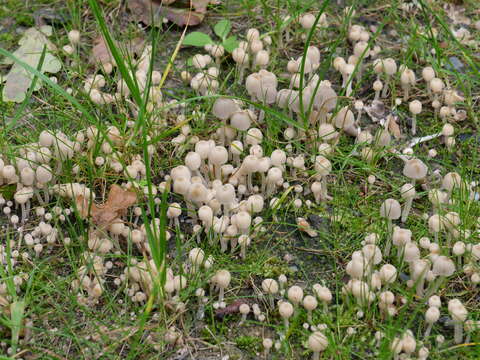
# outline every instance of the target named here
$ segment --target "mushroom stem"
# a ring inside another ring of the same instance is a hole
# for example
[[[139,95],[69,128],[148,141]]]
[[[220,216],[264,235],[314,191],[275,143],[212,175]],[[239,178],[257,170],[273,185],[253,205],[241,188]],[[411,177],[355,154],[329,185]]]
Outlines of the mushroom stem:
[[[221,287],[219,289],[219,302],[222,302],[224,299],[224,289],[225,288]]]
[[[239,76],[238,83],[239,84],[241,85],[243,82],[245,70],[246,66],[242,65],[241,64],[238,68],[239,71],[238,76]]]
[[[433,323],[428,323],[427,327],[424,334],[424,338],[426,338],[430,335],[433,325]]]
[[[463,323],[460,321],[454,321],[454,340],[455,344],[459,344],[462,342],[463,336]]]
[[[403,209],[401,219],[402,222],[405,222],[407,219],[412,206],[413,201],[413,197],[412,196],[408,198]],[[412,179],[412,185],[414,189],[416,180],[414,179]]]
[[[423,297],[424,293],[425,274],[421,274],[417,280],[416,289],[416,295],[421,298]]]
[[[22,217],[21,218],[21,223],[24,223],[26,219],[27,216],[26,211],[25,204],[24,203],[20,204],[21,206]]]
[[[245,259],[246,255],[246,244],[242,242],[241,247],[241,251],[240,255],[242,259]]]
[[[430,285],[426,295],[427,298],[431,296],[432,294],[436,293],[438,289],[439,289],[445,278],[444,276],[438,276],[431,285]]]
[[[416,114],[413,114],[412,122],[412,126],[411,131],[412,135],[415,135],[416,133]]]
[[[312,359],[313,360],[319,360],[319,358],[320,352],[313,352]]]
[[[226,236],[222,236],[220,237],[221,251],[222,253],[227,251],[228,247],[229,238],[225,237]]]
[[[252,179],[252,173],[247,173],[246,177],[247,181],[247,189],[250,194],[253,190]]]
[[[263,123],[264,121],[265,116],[265,112],[264,109],[261,109],[258,117],[258,121],[259,123]]]
[[[388,91],[389,87],[390,77],[391,76],[387,75],[386,78],[381,97],[384,98],[387,96]]]
[[[289,322],[288,318],[284,318],[284,321],[285,333],[287,333],[289,328]]]
[[[391,219],[387,219],[387,231],[388,235],[387,242],[385,248],[385,256],[387,257],[389,256],[392,243],[393,224]]]
[[[312,312],[311,310],[307,310],[307,319],[309,323],[312,323]]]
[[[402,214],[401,221],[404,222],[407,220],[408,216],[412,206],[413,201],[413,197],[412,197],[407,198],[407,199],[403,209]]]

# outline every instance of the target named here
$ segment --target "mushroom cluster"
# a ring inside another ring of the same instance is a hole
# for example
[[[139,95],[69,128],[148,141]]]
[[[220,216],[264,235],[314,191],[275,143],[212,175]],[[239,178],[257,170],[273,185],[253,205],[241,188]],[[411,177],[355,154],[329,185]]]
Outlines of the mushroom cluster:
[[[144,131],[143,147],[139,145],[137,123],[127,119],[123,125],[91,126],[68,135],[59,130],[44,129],[33,142],[17,146],[13,154],[0,154],[0,185],[13,190],[10,197],[0,192],[0,208],[10,237],[0,247],[0,260],[12,273],[14,291],[19,293],[29,277],[17,265],[31,263],[43,256],[54,254],[59,246],[83,245],[73,280],[68,282],[80,305],[98,306],[112,282],[133,304],[142,305],[163,301],[164,309],[179,316],[195,308],[197,321],[204,319],[207,309],[213,313],[240,313],[240,326],[279,321],[278,334],[266,329],[262,344],[265,359],[296,331],[314,360],[335,348],[334,341],[356,336],[358,327],[350,323],[337,326],[347,315],[368,323],[373,351],[377,356],[381,348],[388,348],[395,359],[427,359],[435,344],[443,343],[448,333],[439,329],[440,320],[451,325],[454,345],[468,340],[480,324],[461,292],[447,292],[457,280],[470,290],[480,284],[480,220],[475,217],[478,184],[455,172],[446,172],[434,160],[438,150],[416,146],[439,137],[449,152],[455,152],[456,123],[467,119],[463,96],[453,87],[440,67],[425,66],[420,73],[391,57],[380,57],[381,50],[372,37],[373,30],[352,23],[353,9],[348,7],[347,54],[332,58],[333,79],[320,78],[324,48],[306,42],[310,34],[327,27],[326,15],[304,14],[293,21],[285,19],[279,37],[288,42],[294,25],[301,29],[304,52],[285,61],[285,72],[276,74],[270,61],[273,56],[273,38],[251,27],[231,55],[240,87],[249,98],[240,100],[235,94],[222,94],[221,77],[229,65],[223,45],[205,45],[206,54],[195,54],[191,62],[197,73],[193,76],[185,69],[180,75],[210,111],[191,111],[184,102],[163,99],[161,72],[153,70],[151,45],[138,52],[130,75],[141,95],[148,99],[144,110],[135,105],[128,79],[105,79],[115,64],[103,63],[103,71],[87,76],[82,89],[97,106],[116,106],[118,111],[133,117],[146,110],[153,117]],[[363,239],[359,248],[334,249],[343,255],[337,259],[347,277],[344,283],[330,283],[329,279],[307,279],[314,284],[300,283],[288,285],[287,275],[269,276],[253,287],[257,292],[235,305],[228,304],[237,296],[238,267],[217,261],[218,257],[242,264],[251,261],[251,250],[279,220],[278,215],[294,219],[293,229],[324,242],[322,231],[308,219],[314,214],[343,226],[344,205],[337,204],[339,179],[352,163],[365,171],[364,199],[374,206],[373,214],[363,214],[364,229],[350,235]],[[402,136],[395,132],[399,111],[408,120],[411,136],[422,130],[425,113],[440,123],[439,133],[423,138],[416,138],[402,150],[398,145]],[[169,143],[173,156],[168,169],[156,171],[152,163],[167,150],[155,140],[166,128],[174,134]],[[392,331],[391,324],[413,308],[420,309],[419,330],[415,332],[411,323]],[[172,346],[182,344],[180,331],[170,323],[163,339]],[[0,308],[5,312],[12,300],[6,280],[0,281]],[[80,32],[72,30],[62,51],[72,55],[80,41]],[[363,74],[368,70],[376,77],[366,86],[367,98],[356,98]],[[91,169],[100,169],[109,176],[105,181],[92,180]],[[85,230],[82,235],[69,233],[67,224],[81,223]],[[178,259],[157,247],[162,240],[178,253]],[[202,133],[196,131],[196,123],[208,123],[213,130]],[[269,139],[270,132],[278,131],[278,142]],[[395,171],[388,173],[395,181],[384,178],[393,162]],[[453,36],[466,40],[470,37],[457,31]],[[386,115],[387,104],[396,106]],[[278,112],[285,122],[277,125]],[[417,96],[420,89],[425,89],[426,96]]]

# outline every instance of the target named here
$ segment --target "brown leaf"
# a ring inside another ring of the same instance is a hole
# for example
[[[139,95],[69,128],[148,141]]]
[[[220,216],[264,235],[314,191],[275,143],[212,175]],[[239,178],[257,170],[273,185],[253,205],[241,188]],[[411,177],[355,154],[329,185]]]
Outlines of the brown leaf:
[[[396,121],[396,119],[394,116],[390,115],[387,118],[389,122],[388,125],[389,130],[391,134],[393,134],[396,139],[400,139],[401,137],[401,131],[399,126]]]
[[[199,12],[191,11],[188,9],[184,9],[169,7],[164,8],[166,18],[176,24],[180,26],[186,26],[184,25],[194,26],[200,24],[204,18],[204,14]]]
[[[90,215],[93,223],[99,226],[104,227],[109,225],[116,219],[126,214],[128,208],[136,203],[137,199],[136,193],[130,190],[126,190],[115,184],[111,186],[106,202],[99,205],[93,202],[91,203],[83,196],[77,196],[76,201],[77,208],[82,218],[87,218],[90,213]]]
[[[147,0],[128,0],[127,4],[130,10],[136,19],[136,20],[152,26],[161,26],[163,23],[162,18],[164,17],[176,24],[180,26],[184,26],[187,25],[192,26],[200,24],[204,18],[204,13],[197,11],[192,11],[188,8],[177,8],[166,6],[164,5],[168,2],[163,1],[163,2]],[[204,11],[202,7],[199,8]]]
[[[239,298],[238,300],[236,300],[232,303],[224,308],[220,308],[216,310],[215,311],[215,316],[220,319],[227,315],[238,313],[240,305],[241,305],[248,302]]]
[[[94,40],[95,45],[92,50],[92,55],[91,62],[96,63],[104,64],[109,63],[114,64],[114,60],[103,37],[101,36]]]

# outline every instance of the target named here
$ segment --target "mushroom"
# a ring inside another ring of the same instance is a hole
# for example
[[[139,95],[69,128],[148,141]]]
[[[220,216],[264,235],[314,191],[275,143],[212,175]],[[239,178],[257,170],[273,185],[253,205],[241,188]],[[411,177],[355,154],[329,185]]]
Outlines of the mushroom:
[[[425,321],[427,325],[426,330],[425,328],[424,338],[426,338],[430,335],[433,324],[439,320],[440,315],[440,311],[438,307],[430,306],[432,307],[429,307],[425,314]]]
[[[242,316],[241,320],[239,324],[240,325],[247,320],[246,319],[247,316],[250,312],[250,307],[248,304],[244,303],[239,306],[239,312],[240,312]]]
[[[242,235],[238,237],[238,244],[240,245],[241,251],[241,255],[240,255],[242,259],[245,259],[246,255],[246,249],[250,244],[251,240],[249,236],[245,234]]]
[[[428,66],[428,67],[423,68],[422,73],[422,77],[426,83],[428,85],[426,86],[428,95],[431,95],[430,85],[430,81],[436,76],[434,69],[432,67]]]
[[[229,271],[225,270],[220,270],[218,271],[217,271],[212,279],[213,283],[219,288],[219,303],[223,302],[225,289],[229,286],[231,279],[231,275]]]
[[[435,258],[433,263],[432,270],[433,274],[437,277],[434,282],[434,283],[430,285],[430,288],[428,293],[429,295],[436,292],[440,287],[440,286],[445,279],[450,276],[455,272],[455,265],[453,261],[449,258],[445,256],[441,255]]]
[[[383,89],[382,96],[382,98],[386,98],[388,90],[391,77],[397,72],[397,65],[394,59],[392,58],[387,58],[383,60],[382,59],[382,63],[383,71],[386,77],[386,83]]]
[[[216,146],[212,148],[211,147],[208,157],[209,164],[212,166],[215,179],[221,180],[221,166],[227,162],[228,160],[228,152],[224,146]]]
[[[439,232],[443,230],[444,228],[444,220],[442,216],[438,214],[433,214],[435,215],[430,216],[428,220],[428,225],[430,232],[434,233],[435,243],[438,244],[439,240],[439,235],[438,237]]]
[[[461,344],[463,337],[463,324],[467,318],[468,312],[462,303],[457,299],[451,299],[448,304],[448,310],[453,321],[454,325],[454,340],[455,344]]]
[[[271,338],[264,338],[262,342],[262,343],[264,350],[263,355],[265,359],[267,359],[271,348],[272,348],[273,344],[273,342]]]
[[[401,217],[401,207],[397,200],[393,199],[386,199],[382,204],[380,208],[380,216],[387,219],[388,231],[388,236],[387,243],[385,247],[384,255],[389,256],[391,245],[392,244],[393,228],[392,220],[395,220]]]
[[[308,341],[308,347],[313,353],[312,360],[318,360],[320,355],[320,352],[324,351],[327,348],[328,344],[328,340],[326,336],[321,332],[320,331],[316,331],[309,336]]]
[[[301,287],[295,285],[293,286],[292,286],[288,289],[287,294],[288,299],[292,302],[295,307],[297,307],[301,302],[303,298],[303,291]]]
[[[262,288],[265,293],[268,294],[270,305],[273,309],[274,303],[274,295],[278,293],[279,289],[279,286],[276,280],[269,278],[268,279],[264,279],[262,283]]]
[[[326,176],[331,172],[332,168],[331,162],[323,156],[319,155],[315,157],[315,161],[314,168],[316,172],[315,176],[321,183],[322,194],[321,199],[332,200],[332,198],[328,195],[327,190],[327,185]]]
[[[416,191],[414,185],[407,183],[401,187],[401,196],[406,200],[403,208],[402,211],[401,221],[404,222],[407,220],[409,213],[410,212],[413,200],[416,194]]]
[[[311,323],[312,323],[312,311],[316,309],[318,304],[318,303],[315,297],[310,295],[307,295],[303,300],[303,305],[306,310],[307,310],[307,314],[308,322]]]
[[[424,294],[424,285],[426,276],[430,269],[430,261],[423,259],[417,259],[411,263],[411,277],[416,285],[416,295],[420,298],[422,298]]]
[[[400,77],[401,86],[404,93],[403,101],[408,101],[409,97],[410,88],[414,85],[415,85],[416,79],[415,73],[410,69],[404,67]]]
[[[412,180],[412,184],[415,186],[416,181],[423,179],[427,174],[428,168],[420,159],[414,158],[406,161],[405,162],[403,170],[403,175],[411,179]]]
[[[412,135],[415,135],[416,133],[416,125],[417,121],[416,116],[421,113],[422,109],[422,104],[421,102],[417,100],[414,100],[409,103],[409,108],[410,112],[412,115],[412,126],[411,131]]]
[[[286,334],[288,332],[289,324],[289,318],[293,315],[294,311],[294,307],[293,306],[290,302],[286,301],[280,301],[278,305],[279,313],[282,318],[283,318],[285,330]]]

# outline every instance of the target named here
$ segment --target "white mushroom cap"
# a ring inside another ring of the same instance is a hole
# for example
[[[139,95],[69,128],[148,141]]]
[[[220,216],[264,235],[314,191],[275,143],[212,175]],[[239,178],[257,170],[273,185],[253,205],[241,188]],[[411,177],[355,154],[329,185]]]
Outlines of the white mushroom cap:
[[[286,319],[290,318],[293,314],[294,310],[293,306],[290,302],[286,301],[281,301],[278,306],[279,308],[279,313],[282,318]]]
[[[237,103],[232,99],[219,97],[221,98],[216,99],[215,103],[213,105],[212,111],[213,115],[222,120],[226,120],[231,117],[234,113],[241,110]]]
[[[441,306],[441,300],[439,296],[437,295],[432,295],[428,300],[428,305],[431,307],[435,307],[440,308]]]
[[[407,354],[411,354],[415,351],[416,347],[416,343],[415,338],[411,335],[410,331],[406,331],[408,332],[403,336],[402,343],[402,350]]]
[[[330,290],[326,287],[319,284],[314,284],[313,287],[313,289],[316,295],[319,299],[321,301],[326,303],[330,303],[332,299],[332,294]]]
[[[314,166],[315,170],[319,176],[326,176],[331,172],[332,168],[331,162],[326,158],[323,156],[319,155],[315,157],[315,162]]]
[[[434,323],[438,321],[440,316],[440,311],[438,307],[432,306],[430,307],[429,307],[425,314],[425,321],[430,324]]]
[[[429,229],[431,232],[436,233],[440,232],[444,227],[444,222],[442,216],[438,214],[434,214],[428,219],[428,223]]]
[[[278,293],[279,289],[279,286],[276,280],[269,278],[262,281],[262,288],[264,292],[270,294],[274,294]]]
[[[312,351],[317,353],[323,351],[327,348],[328,344],[328,340],[326,336],[321,332],[320,331],[316,331],[309,336],[308,341],[308,348]]]
[[[318,303],[315,297],[310,295],[307,295],[303,300],[303,305],[306,310],[311,311],[315,309],[318,305]]]
[[[239,310],[242,315],[246,315],[250,313],[250,306],[248,304],[244,303],[239,306]]]
[[[380,208],[380,215],[383,217],[393,220],[398,219],[401,215],[401,207],[397,200],[393,199],[389,199],[385,200],[382,204]]]
[[[416,193],[415,187],[411,184],[410,183],[406,183],[401,187],[400,191],[402,198],[406,199],[413,198],[415,197]]]
[[[417,100],[414,100],[409,103],[409,109],[412,114],[417,115],[421,113],[422,109],[422,104],[421,102]]]
[[[239,47],[235,49],[234,49],[232,53],[232,57],[234,61],[238,64],[242,65],[250,63],[249,62],[249,54],[243,48]]]
[[[423,68],[422,72],[422,76],[424,80],[428,83],[432,80],[435,76],[436,75],[434,70],[432,67],[428,66],[428,67]]]
[[[415,159],[408,160],[405,164],[403,170],[403,175],[407,177],[412,179],[419,180],[425,178],[428,169],[427,168],[425,164],[420,160],[415,158]]]
[[[302,301],[303,297],[303,291],[301,287],[294,285],[288,289],[287,295],[289,300],[293,303],[295,304],[299,304]]]
[[[455,265],[453,261],[449,258],[445,256],[438,256],[433,263],[433,265],[432,270],[435,275],[440,276],[448,277],[452,275],[455,271]]]
[[[229,286],[231,279],[231,275],[229,271],[225,270],[220,270],[216,272],[213,278],[213,281],[221,288],[225,288]]]
[[[200,248],[194,248],[190,250],[189,255],[189,259],[191,263],[197,266],[199,266],[202,264],[203,264],[205,258],[205,254],[203,250]]]
[[[454,172],[450,172],[445,175],[442,181],[442,188],[443,188],[449,192],[450,192],[456,187],[460,186],[460,185],[462,181],[461,177],[458,173]]]
[[[453,299],[449,301],[448,306],[448,310],[453,320],[459,322],[463,322],[465,321],[468,314],[467,310],[461,302],[457,299]]]
[[[379,273],[382,283],[391,283],[395,282],[397,275],[397,270],[394,265],[388,264],[384,264],[380,269]]]
[[[432,78],[434,79],[431,79],[429,84],[431,89],[433,93],[439,93],[443,91],[444,86],[445,86],[443,81],[441,79],[437,78]]]
[[[310,13],[308,13],[301,16],[299,21],[301,25],[304,29],[308,30],[312,28],[315,22],[316,17],[312,14]]]

